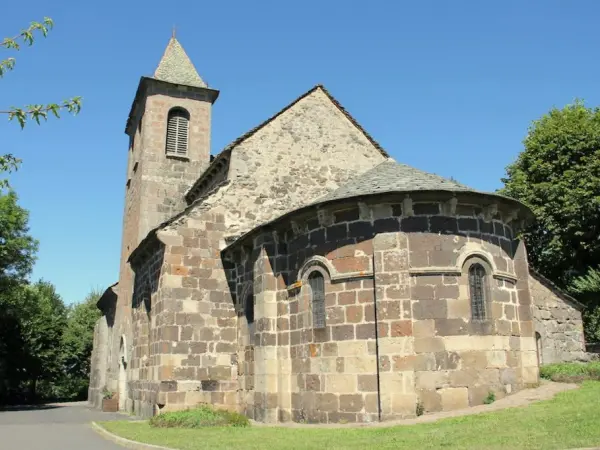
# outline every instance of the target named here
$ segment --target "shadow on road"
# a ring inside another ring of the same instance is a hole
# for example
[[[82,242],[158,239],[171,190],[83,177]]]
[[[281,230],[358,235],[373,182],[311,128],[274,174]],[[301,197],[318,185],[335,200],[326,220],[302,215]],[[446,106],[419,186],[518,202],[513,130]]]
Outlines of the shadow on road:
[[[19,411],[27,411],[46,410],[60,408],[64,407],[62,405],[50,404],[40,404],[38,405],[10,405],[0,406],[0,412]]]

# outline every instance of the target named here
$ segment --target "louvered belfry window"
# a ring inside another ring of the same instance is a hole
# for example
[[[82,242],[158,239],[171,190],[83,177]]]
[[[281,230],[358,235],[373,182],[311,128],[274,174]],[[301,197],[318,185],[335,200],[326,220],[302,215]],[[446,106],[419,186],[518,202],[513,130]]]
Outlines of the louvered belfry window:
[[[170,110],[168,117],[166,144],[166,153],[171,155],[182,156],[187,156],[189,133],[189,115],[185,110],[178,108]]]
[[[314,271],[309,277],[309,285],[311,290],[313,319],[313,328],[324,328],[326,324],[325,295],[325,284],[323,275],[318,271]]]
[[[486,273],[484,267],[480,264],[477,263],[470,266],[469,271],[469,284],[472,318],[476,320],[480,320],[485,319],[485,277]]]

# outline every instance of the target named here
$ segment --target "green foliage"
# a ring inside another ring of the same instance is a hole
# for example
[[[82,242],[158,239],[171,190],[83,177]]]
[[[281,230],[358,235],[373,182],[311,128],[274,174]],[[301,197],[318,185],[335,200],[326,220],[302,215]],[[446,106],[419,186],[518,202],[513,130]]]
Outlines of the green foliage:
[[[420,416],[424,414],[424,405],[423,403],[419,401],[416,405],[416,416]]]
[[[587,305],[587,309],[583,312],[584,326],[584,330],[587,340],[591,342],[600,342],[600,267],[596,269],[591,268],[586,274],[573,279],[569,287],[570,291],[580,299],[581,301]]]
[[[524,237],[528,245],[529,261],[536,269],[563,288],[567,288],[574,278],[585,275],[590,267],[596,267],[600,262],[600,108],[586,108],[580,100],[561,109],[554,109],[532,124],[524,141],[524,149],[515,162],[507,168],[507,176],[503,180],[506,186],[499,192],[524,202],[531,208],[536,217],[535,222],[524,231]]]
[[[220,409],[215,409],[208,405],[203,405],[196,408],[181,411],[169,412],[152,417],[150,421],[151,426],[163,428],[196,428],[220,426],[245,427],[250,424],[247,417],[238,413]]]
[[[495,393],[492,391],[491,390],[483,401],[484,404],[491,404],[495,402],[496,398]]]
[[[0,291],[7,289],[9,285],[21,282],[29,275],[35,260],[35,253],[38,247],[38,242],[29,235],[28,220],[28,212],[17,204],[17,196],[13,191],[3,195],[0,191]]]
[[[600,268],[596,269],[591,268],[586,275],[574,278],[571,284],[571,291],[577,294],[585,295],[589,294],[596,295],[600,295]]]
[[[545,365],[540,367],[540,377],[546,379],[559,382],[581,382],[587,380],[600,380],[600,361],[594,361],[596,362],[582,363],[560,363]]]
[[[87,296],[83,302],[75,304],[69,306],[67,312],[67,324],[62,335],[61,344],[61,362],[63,369],[63,375],[59,382],[60,388],[59,397],[67,399],[79,399],[86,398],[89,384],[89,377],[91,365],[90,359],[93,345],[93,336],[95,324],[101,314],[96,305],[103,292],[93,289]]]
[[[46,121],[49,114],[59,118],[62,109],[74,115],[80,113],[82,102],[82,97],[74,97],[59,103],[41,104],[33,104],[27,105],[23,108],[11,106],[5,110],[0,110],[0,114],[6,114],[9,120],[16,120],[19,124],[21,128],[24,128],[27,122],[33,120],[39,125],[42,119]],[[4,38],[0,43],[0,47],[8,50],[19,51],[23,44],[30,46],[35,42],[35,35],[40,32],[45,38],[54,25],[52,19],[45,17],[42,22],[31,22],[30,26],[11,38]],[[0,155],[0,173],[11,172],[18,168],[20,161],[11,154]],[[0,79],[15,68],[16,62],[15,57],[9,57],[0,61]],[[8,187],[8,182],[5,180],[0,180],[0,188]]]
[[[65,308],[61,298],[50,283],[40,281],[32,285],[22,284],[14,285],[0,296],[0,308],[3,312],[0,316],[0,342],[7,343],[4,347],[0,345],[0,374],[4,382],[0,389],[0,402],[11,400],[35,402],[39,396],[52,398],[56,394],[53,387],[53,381],[62,376],[63,370],[60,360],[61,352],[61,337],[67,321]]]
[[[109,390],[108,389],[106,386],[104,386],[102,391],[102,395],[103,399],[108,400],[112,399],[115,394],[115,393]]]

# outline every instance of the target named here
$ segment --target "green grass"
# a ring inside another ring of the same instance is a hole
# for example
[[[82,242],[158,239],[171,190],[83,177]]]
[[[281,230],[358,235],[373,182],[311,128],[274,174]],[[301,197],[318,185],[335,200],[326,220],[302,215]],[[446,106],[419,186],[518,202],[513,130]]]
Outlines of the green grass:
[[[559,382],[580,382],[586,380],[600,380],[600,361],[594,361],[596,362],[582,363],[560,363],[547,365],[540,367],[540,376],[543,378]]]
[[[378,428],[314,428],[254,427],[242,428],[222,427],[195,429],[160,429],[151,427],[147,422],[106,422],[102,424],[110,431],[129,439],[184,450],[211,449],[316,449],[396,449],[411,448],[430,449],[434,448],[461,449],[562,449],[596,446],[600,444],[600,381],[586,381],[577,389],[558,394],[554,399],[519,408],[442,420],[434,423]]]
[[[154,427],[163,428],[198,428],[214,426],[228,426],[241,427],[248,426],[249,422],[247,417],[238,413],[215,409],[207,405],[204,405],[197,408],[174,412],[169,412],[155,416],[150,421],[150,425]]]

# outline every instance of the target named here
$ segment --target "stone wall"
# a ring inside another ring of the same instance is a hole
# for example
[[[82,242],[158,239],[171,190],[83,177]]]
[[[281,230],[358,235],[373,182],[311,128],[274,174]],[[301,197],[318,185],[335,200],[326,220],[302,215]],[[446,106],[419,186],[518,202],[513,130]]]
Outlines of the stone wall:
[[[535,330],[537,334],[540,357],[540,364],[547,364],[580,360],[585,360],[585,344],[581,310],[581,306],[560,291],[545,279],[539,275],[532,273],[529,278],[529,283],[533,300]]]
[[[162,411],[180,409],[203,402],[236,409],[237,401],[236,368],[232,365],[235,361],[236,351],[236,326],[235,311],[224,275],[219,253],[224,231],[224,218],[222,213],[197,210],[196,219],[183,225],[159,232],[158,239],[164,244],[164,253],[157,293],[152,298],[151,360],[154,367],[150,377],[158,386],[156,401]]]
[[[90,359],[90,380],[88,392],[88,402],[95,407],[100,407],[102,402],[103,394],[103,389],[106,384],[107,364],[108,338],[109,330],[105,314],[97,320],[94,328],[93,341],[93,350]]]
[[[513,240],[513,229],[503,221],[512,216],[509,210],[484,215],[482,206],[459,204],[450,216],[445,202],[422,204],[390,196],[363,203],[351,203],[304,211],[265,228],[228,248],[223,254],[228,261],[238,262],[231,285],[232,292],[242,292],[251,282],[255,298],[255,322],[253,354],[255,396],[249,414],[259,421],[362,422],[414,416],[419,402],[426,411],[450,410],[480,404],[491,391],[499,398],[539,380],[529,291],[519,283],[519,270],[527,263],[522,244]],[[472,258],[479,258],[488,266],[486,320],[472,321],[465,266]],[[324,273],[326,280],[326,327],[314,329],[308,276],[313,269]]]
[[[164,257],[164,245],[156,245],[149,253],[139,266],[134,264],[135,279],[132,303],[132,351],[127,368],[129,375],[127,394],[129,404],[134,413],[144,416],[152,415],[157,401],[157,392],[156,373],[158,369],[157,357],[159,344],[156,338],[156,316],[153,306],[157,299],[157,294]]]

